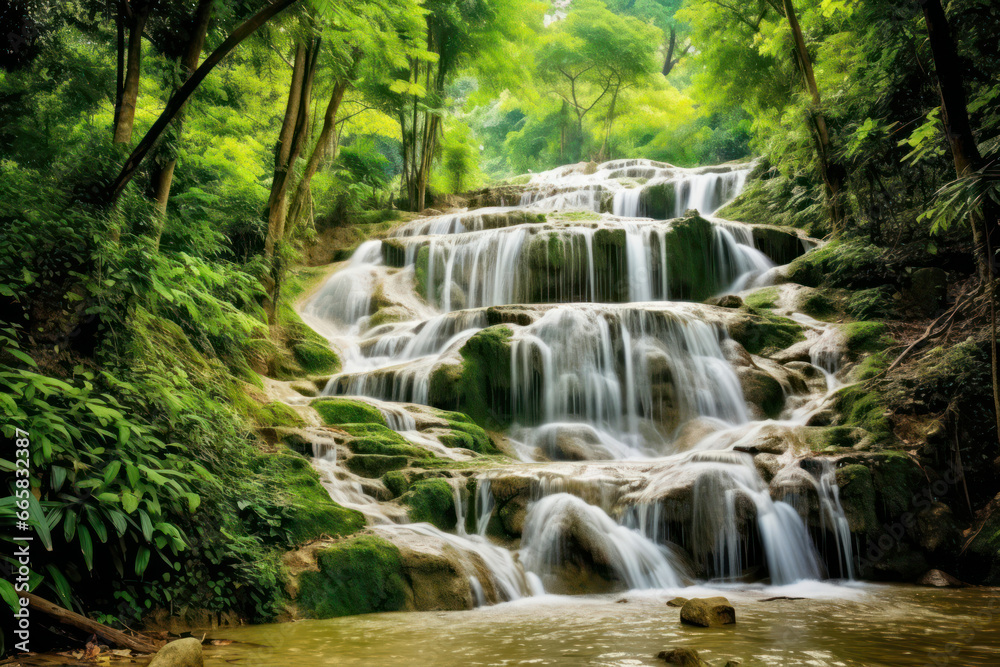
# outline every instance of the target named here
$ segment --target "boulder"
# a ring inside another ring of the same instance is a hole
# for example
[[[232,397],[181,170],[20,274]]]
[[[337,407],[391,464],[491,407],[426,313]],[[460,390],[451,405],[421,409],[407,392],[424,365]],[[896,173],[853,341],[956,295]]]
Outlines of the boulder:
[[[681,597],[677,597],[667,601],[666,605],[670,607],[682,607],[689,599]]]
[[[735,610],[726,598],[720,596],[708,598],[697,598],[689,600],[681,607],[680,617],[681,623],[703,627],[717,627],[736,623]]]
[[[656,657],[664,661],[668,664],[679,665],[686,667],[702,667],[708,664],[701,659],[696,651],[692,649],[682,648],[675,648],[659,652]]]
[[[904,299],[920,312],[927,316],[932,316],[942,307],[947,296],[947,273],[939,268],[930,267],[918,269],[912,273],[909,287],[904,293]]]
[[[202,647],[200,641],[194,638],[185,638],[170,642],[157,652],[149,664],[149,667],[203,667]]]
[[[725,308],[741,308],[743,305],[743,300],[740,296],[732,294],[728,294],[717,297],[713,297],[705,301],[710,305],[713,305]]]
[[[954,588],[963,587],[966,585],[956,578],[938,569],[931,569],[917,580],[917,585],[923,586],[943,588]]]

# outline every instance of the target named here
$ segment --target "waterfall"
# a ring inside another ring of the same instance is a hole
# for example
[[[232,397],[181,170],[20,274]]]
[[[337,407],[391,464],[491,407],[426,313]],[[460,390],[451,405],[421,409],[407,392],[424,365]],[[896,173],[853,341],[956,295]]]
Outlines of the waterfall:
[[[363,512],[376,534],[448,553],[473,606],[569,589],[593,580],[634,589],[677,589],[698,578],[728,583],[765,578],[777,586],[836,573],[853,578],[855,553],[831,462],[809,468],[791,456],[782,458],[776,474],[764,476],[745,444],[765,438],[764,428],[791,428],[820,409],[836,386],[844,346],[835,328],[808,319],[811,363],[827,375],[827,395],[818,390],[783,412],[787,422],[752,421],[741,379],[777,363],[746,355],[727,334],[724,309],[675,301],[692,293],[691,280],[704,279],[727,294],[754,286],[773,274],[774,262],[755,243],[755,227],[711,217],[741,191],[751,167],[745,164],[688,170],[649,160],[616,160],[595,166],[571,165],[533,175],[516,205],[457,211],[402,223],[383,241],[366,241],[302,308],[304,312],[331,325],[344,367],[329,380],[323,394],[370,399],[390,427],[415,445],[447,457],[447,447],[433,433],[451,418],[410,404],[428,405],[436,370],[465,372],[470,338],[490,325],[504,324],[511,331],[508,367],[479,369],[502,378],[510,407],[509,452],[535,464],[452,471],[429,468],[419,474],[444,477],[452,485],[457,526],[453,534],[426,524],[409,524],[400,501],[376,501],[381,482],[359,478],[337,463],[335,443],[316,448],[313,461],[334,501]],[[649,219],[681,216],[695,208],[705,220]],[[693,252],[702,263],[693,269],[687,259]]]
[[[654,543],[639,533],[617,523],[602,510],[570,494],[559,493],[537,500],[528,510],[522,542],[521,559],[528,569],[544,577],[574,556],[582,552],[608,570],[610,575],[625,583],[629,589],[652,588],[670,588],[682,586],[685,580],[683,565],[666,549]]]

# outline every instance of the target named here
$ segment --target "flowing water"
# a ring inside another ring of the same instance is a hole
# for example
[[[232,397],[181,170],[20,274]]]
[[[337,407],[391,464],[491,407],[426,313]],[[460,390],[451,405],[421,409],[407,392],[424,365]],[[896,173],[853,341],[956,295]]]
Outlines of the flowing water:
[[[461,362],[460,348],[500,314],[510,330],[509,394],[493,400],[510,418],[508,450],[523,462],[476,471],[471,495],[463,477],[453,480],[459,528],[448,534],[426,524],[409,524],[399,506],[378,500],[364,481],[337,464],[335,451],[318,446],[313,459],[335,501],[363,512],[376,533],[392,541],[420,540],[459,555],[474,612],[394,614],[280,626],[280,641],[264,639],[255,664],[368,664],[399,658],[437,664],[648,664],[650,655],[679,638],[718,657],[739,657],[751,664],[914,664],[933,640],[912,626],[917,619],[937,619],[941,612],[922,609],[922,599],[960,615],[971,614],[975,603],[959,594],[865,587],[854,582],[857,554],[829,460],[804,466],[793,448],[758,457],[757,443],[771,439],[791,442],[839,385],[842,345],[836,329],[796,313],[806,332],[809,362],[798,362],[793,372],[772,361],[748,355],[727,334],[732,312],[687,301],[692,294],[727,294],[768,283],[776,267],[753,227],[711,216],[741,190],[751,164],[687,170],[645,160],[618,160],[589,171],[578,164],[535,175],[517,204],[417,219],[398,228],[385,241],[368,241],[301,309],[306,320],[329,335],[345,364],[323,393],[364,398],[381,409],[391,427],[420,446],[461,461],[416,426],[436,369]],[[717,643],[676,625],[675,612],[662,606],[668,591],[690,597],[707,589],[739,601],[740,628]],[[778,418],[768,420],[746,394],[746,377],[768,372],[779,381],[786,400]],[[522,488],[523,514],[503,541],[488,536],[498,520],[496,492]],[[881,615],[883,627],[862,647],[850,640],[869,612]],[[787,590],[807,590],[808,601],[762,602]],[[934,621],[932,635],[945,638],[957,625]],[[617,604],[600,592],[628,590],[628,604]],[[702,214],[701,232],[689,232],[691,208]],[[260,642],[260,630],[225,634]],[[914,637],[907,650],[890,647]],[[248,655],[234,648],[226,656]]]

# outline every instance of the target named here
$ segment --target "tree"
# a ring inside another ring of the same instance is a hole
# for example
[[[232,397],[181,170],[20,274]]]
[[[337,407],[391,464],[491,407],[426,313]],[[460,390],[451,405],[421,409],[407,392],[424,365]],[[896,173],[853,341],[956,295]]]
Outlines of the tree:
[[[117,25],[118,42],[117,55],[117,88],[113,137],[114,143],[130,143],[138,98],[141,70],[143,33],[150,15],[159,0],[136,0],[132,2],[125,0],[118,0]],[[127,42],[125,38],[126,28],[128,33]]]

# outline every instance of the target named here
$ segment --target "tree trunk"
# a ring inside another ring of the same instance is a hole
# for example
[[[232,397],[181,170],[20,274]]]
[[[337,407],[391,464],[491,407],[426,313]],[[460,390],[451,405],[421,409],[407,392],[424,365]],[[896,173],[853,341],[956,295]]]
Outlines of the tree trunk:
[[[263,8],[238,27],[225,41],[210,54],[187,81],[168,101],[163,111],[127,159],[119,173],[106,192],[105,201],[109,205],[116,202],[153,146],[174,118],[183,108],[190,97],[204,79],[220,61],[244,40],[255,32],[275,15],[299,0],[275,0]]]
[[[181,61],[182,75],[181,85],[186,82],[197,68],[204,45],[214,6],[214,0],[200,0],[194,16],[186,49]],[[156,203],[156,207],[159,218],[155,224],[154,249],[158,249],[177,160],[176,154],[165,159],[154,174],[152,188]],[[183,111],[177,114],[174,130],[179,141],[183,127]]]
[[[116,80],[115,101],[113,127],[118,127],[122,104],[122,98],[124,86],[125,70],[126,46],[125,32],[126,10],[125,0],[118,0],[118,10],[116,14],[116,30],[117,34],[116,47]]]
[[[941,101],[941,118],[951,150],[957,178],[963,178],[982,168],[983,160],[975,139],[968,114],[963,72],[945,13],[939,0],[918,0],[923,10],[934,62]],[[984,197],[981,209],[975,211],[972,216],[971,225],[977,250],[979,277],[986,285],[999,274],[995,252],[1000,246],[1000,209],[990,197]]]
[[[129,32],[127,50],[127,61],[119,99],[114,130],[113,143],[130,143],[136,109],[141,71],[142,41],[142,34],[154,1],[135,3],[132,9],[131,17],[129,23]]]
[[[126,648],[139,653],[155,653],[164,645],[163,641],[139,636],[132,636],[103,624],[66,609],[34,594],[26,592],[17,592],[22,604],[36,611],[46,614],[61,624],[70,626],[91,634],[95,634],[110,644]]]
[[[308,130],[310,98],[319,51],[319,40],[311,39],[307,45],[298,44],[285,118],[275,151],[275,167],[268,207],[268,230],[265,242],[265,257],[273,257],[275,246],[283,237],[288,207],[287,196],[295,164],[298,158]]]
[[[286,226],[285,237],[289,237],[298,221],[303,214],[303,210],[310,188],[311,180],[316,173],[336,128],[336,117],[341,103],[348,86],[348,79],[344,78],[336,82],[324,115],[323,126],[292,199],[288,218],[292,223]]]
[[[843,231],[846,224],[846,216],[841,196],[846,186],[846,170],[832,159],[829,133],[821,106],[822,102],[816,81],[810,57],[808,53],[801,28],[796,16],[792,0],[783,0],[784,10],[793,34],[796,52],[796,60],[812,102],[810,114],[812,128],[815,138],[821,176],[825,185],[828,208],[834,235]]]

